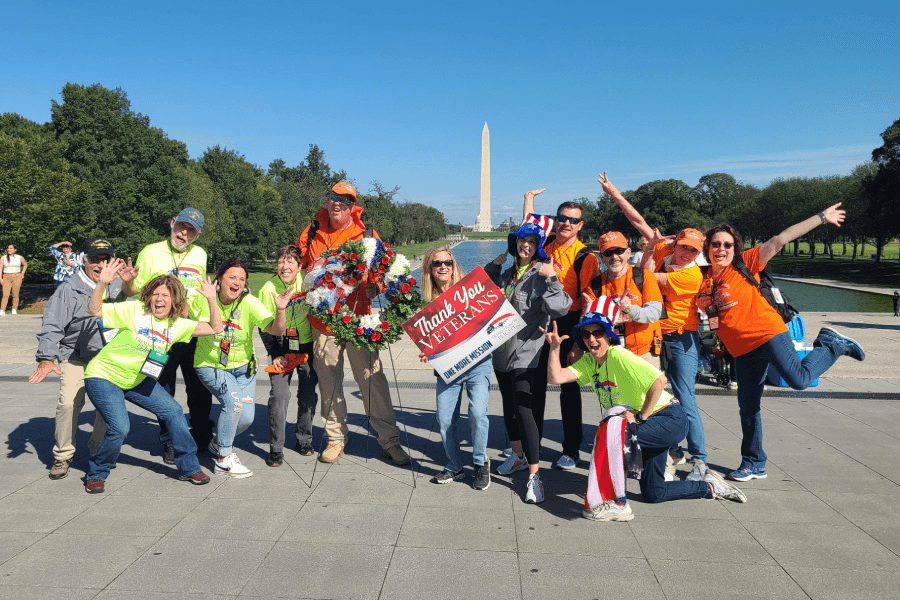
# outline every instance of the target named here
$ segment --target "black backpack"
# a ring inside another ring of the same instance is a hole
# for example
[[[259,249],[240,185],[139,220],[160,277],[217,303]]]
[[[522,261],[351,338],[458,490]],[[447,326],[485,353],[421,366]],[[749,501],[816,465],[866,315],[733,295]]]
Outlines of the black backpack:
[[[760,279],[758,283],[740,256],[735,256],[732,265],[749,283],[755,287],[772,308],[774,308],[785,323],[790,322],[799,311],[792,306],[789,299],[775,284],[768,266],[758,273]],[[710,267],[701,267],[705,277]]]
[[[576,289],[576,293],[581,293],[581,283],[580,279],[582,267],[588,255],[592,253],[586,245],[577,252],[574,258],[572,267],[576,274],[577,285]],[[550,243],[556,239],[556,234],[551,234],[547,236],[544,245],[544,249]]]

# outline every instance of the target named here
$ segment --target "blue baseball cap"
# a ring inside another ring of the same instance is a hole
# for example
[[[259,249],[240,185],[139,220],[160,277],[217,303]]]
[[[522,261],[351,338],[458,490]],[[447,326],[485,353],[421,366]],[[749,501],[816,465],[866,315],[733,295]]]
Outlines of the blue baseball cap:
[[[195,228],[198,232],[202,231],[203,226],[205,221],[204,216],[199,210],[191,207],[186,207],[176,217],[176,222],[180,222],[189,224]]]

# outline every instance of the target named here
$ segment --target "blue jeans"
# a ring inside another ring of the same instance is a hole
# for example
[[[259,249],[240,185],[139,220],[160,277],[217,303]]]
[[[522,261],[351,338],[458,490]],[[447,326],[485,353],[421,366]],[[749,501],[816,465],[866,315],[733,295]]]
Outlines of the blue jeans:
[[[665,374],[673,389],[673,394],[680,402],[688,422],[688,427],[686,435],[687,448],[692,457],[707,461],[707,453],[705,447],[705,436],[703,426],[695,396],[695,385],[698,366],[700,341],[698,331],[686,331],[682,333],[672,332],[664,335],[664,341],[668,343],[671,353],[666,368]],[[677,440],[676,445],[681,441]]]
[[[458,433],[463,384],[466,384],[468,400],[468,419],[470,424],[473,449],[473,464],[480,466],[486,463],[486,449],[489,429],[488,408],[492,362],[489,356],[448,385],[438,377],[436,394],[437,414],[441,437],[448,460],[446,469],[455,473],[462,469],[462,463]]]
[[[86,378],[84,382],[86,391],[91,401],[106,423],[108,428],[95,454],[90,457],[86,479],[105,480],[116,462],[130,427],[129,415],[125,404],[127,400],[155,414],[159,420],[167,425],[174,450],[175,463],[180,475],[189,476],[201,471],[196,455],[197,447],[190,433],[182,408],[154,379],[147,377],[134,388],[123,390],[114,384],[102,378]]]
[[[227,456],[231,454],[235,436],[244,431],[253,423],[255,412],[255,392],[256,378],[250,363],[234,369],[221,369],[209,367],[197,367],[197,374],[202,383],[221,402],[221,410],[217,419],[216,436],[220,456]]]
[[[673,403],[653,415],[638,426],[637,441],[640,446],[643,462],[643,469],[639,483],[643,497],[648,503],[655,503],[681,499],[692,499],[708,497],[710,493],[710,487],[708,483],[700,481],[674,481],[668,482],[664,479],[668,450],[685,438],[688,426],[688,419],[680,403]]]
[[[767,457],[762,447],[761,399],[768,366],[773,365],[792,389],[802,390],[834,364],[844,351],[842,344],[830,336],[816,338],[813,349],[801,362],[788,332],[784,332],[775,336],[761,346],[735,359],[738,404],[743,437],[741,447],[742,462],[740,468],[747,466],[764,471]]]

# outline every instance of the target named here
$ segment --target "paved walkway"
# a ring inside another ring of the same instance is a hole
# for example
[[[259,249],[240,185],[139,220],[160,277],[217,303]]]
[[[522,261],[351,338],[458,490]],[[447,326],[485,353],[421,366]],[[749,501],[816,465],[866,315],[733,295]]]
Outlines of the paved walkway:
[[[497,477],[485,492],[471,490],[471,480],[439,486],[428,481],[445,464],[434,416],[433,374],[416,361],[413,348],[398,343],[385,359],[397,372],[392,392],[405,444],[415,460],[410,468],[397,468],[379,459],[377,443],[365,421],[356,387],[348,384],[352,437],[345,456],[332,467],[287,450],[285,466],[266,468],[268,381],[259,382],[255,425],[237,439],[236,449],[255,476],[241,481],[215,477],[209,486],[193,486],[177,480],[173,469],[159,462],[156,420],[132,406],[131,433],[104,495],[90,496],[81,487],[93,410],[82,415],[75,465],[68,479],[49,481],[46,469],[52,459],[55,378],[35,387],[25,381],[32,368],[38,317],[24,315],[0,320],[0,431],[8,450],[0,460],[0,596],[7,598],[139,599],[236,598],[643,598],[896,598],[900,582],[900,392],[896,362],[900,344],[900,320],[884,315],[835,313],[805,316],[810,337],[826,322],[860,340],[869,355],[864,364],[842,358],[817,389],[780,397],[774,389],[763,403],[769,478],[741,484],[749,503],[689,500],[653,505],[642,502],[635,480],[627,484],[636,519],[629,523],[591,523],[579,517],[587,473],[584,463],[569,473],[549,469],[560,449],[558,394],[548,393],[543,470],[548,501],[538,506],[523,504],[525,476]],[[711,466],[724,471],[738,466],[740,429],[733,390],[699,386]],[[489,455],[496,466],[505,443],[498,392],[492,392]],[[586,458],[599,414],[597,402],[586,396],[582,458]],[[201,453],[201,465],[211,472],[211,457]],[[469,438],[464,417],[459,431]]]
[[[895,290],[900,288],[898,284],[882,286],[876,286],[855,284],[834,280],[780,275],[776,275],[772,278],[807,284],[834,288],[845,289],[884,295],[892,296]]]

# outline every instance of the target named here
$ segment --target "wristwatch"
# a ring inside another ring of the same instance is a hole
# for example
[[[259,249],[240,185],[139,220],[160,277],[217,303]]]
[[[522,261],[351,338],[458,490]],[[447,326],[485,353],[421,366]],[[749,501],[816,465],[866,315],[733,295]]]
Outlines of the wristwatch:
[[[644,419],[642,415],[639,411],[635,413],[635,421],[640,424],[645,423],[647,419]]]
[[[822,222],[822,224],[825,224],[827,221],[824,211],[819,213],[818,214],[818,215]]]

